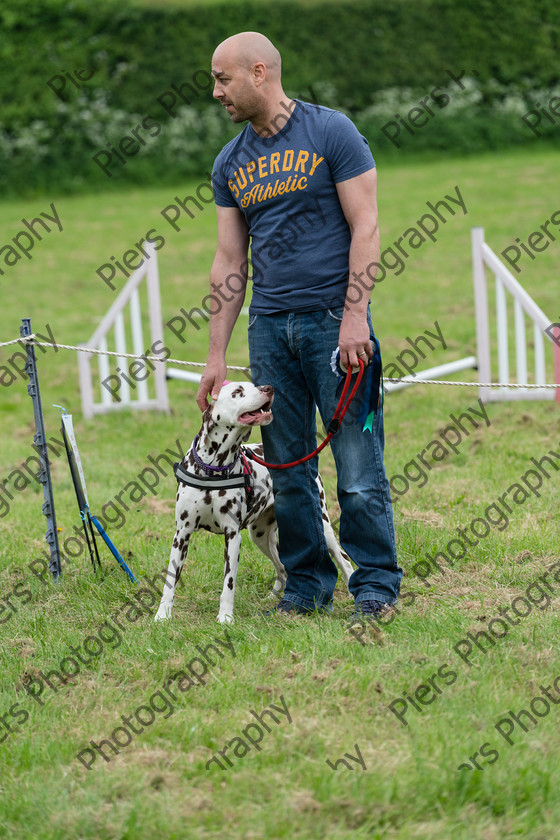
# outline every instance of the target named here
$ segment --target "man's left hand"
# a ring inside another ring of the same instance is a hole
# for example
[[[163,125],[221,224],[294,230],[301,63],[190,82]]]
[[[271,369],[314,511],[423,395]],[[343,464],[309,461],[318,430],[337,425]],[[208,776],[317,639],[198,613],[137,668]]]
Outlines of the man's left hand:
[[[359,367],[358,358],[367,366],[374,356],[370,340],[370,330],[366,316],[353,313],[346,311],[343,316],[339,333],[340,364],[344,369],[350,366],[357,370]]]

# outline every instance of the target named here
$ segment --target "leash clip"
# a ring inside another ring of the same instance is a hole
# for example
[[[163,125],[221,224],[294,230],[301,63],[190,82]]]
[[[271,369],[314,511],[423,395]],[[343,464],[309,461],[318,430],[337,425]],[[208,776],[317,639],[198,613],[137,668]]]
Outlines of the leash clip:
[[[328,426],[327,430],[328,434],[334,436],[340,427],[341,423],[340,418],[336,417],[331,420]]]

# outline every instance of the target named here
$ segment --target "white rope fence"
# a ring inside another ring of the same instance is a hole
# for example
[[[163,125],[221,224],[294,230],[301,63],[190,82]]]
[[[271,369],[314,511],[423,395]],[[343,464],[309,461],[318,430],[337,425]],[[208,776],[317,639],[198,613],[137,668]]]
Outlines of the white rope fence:
[[[164,359],[160,356],[152,356],[113,351],[95,349],[82,346],[37,341],[34,334],[5,342],[0,342],[0,348],[16,344],[31,344],[41,347],[49,347],[89,353],[90,354],[130,358],[139,360],[172,363],[192,367],[206,367],[206,362],[195,362],[172,358]],[[416,378],[412,375],[400,378],[383,377],[385,382],[394,383],[412,382],[418,384],[471,387],[526,389],[560,389],[560,383],[554,384],[539,384],[529,383],[525,384],[511,383],[487,383],[424,379]],[[247,366],[239,366],[227,365],[228,370],[236,370],[245,372],[251,369]]]

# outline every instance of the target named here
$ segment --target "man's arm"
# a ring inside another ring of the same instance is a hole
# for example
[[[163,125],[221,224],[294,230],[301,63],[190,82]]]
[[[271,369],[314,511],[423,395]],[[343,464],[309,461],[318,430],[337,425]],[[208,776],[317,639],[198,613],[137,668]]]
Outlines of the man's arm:
[[[203,412],[208,406],[207,396],[211,393],[212,399],[216,399],[222,386],[227,371],[225,359],[226,351],[233,329],[244,301],[247,281],[249,236],[246,221],[240,210],[236,208],[216,206],[217,216],[218,240],[216,253],[210,272],[210,290],[217,293],[221,303],[219,311],[210,316],[209,355],[196,398],[199,407]]]
[[[347,366],[358,367],[358,355],[366,352],[369,360],[373,354],[370,341],[370,332],[367,322],[367,309],[370,293],[374,285],[373,281],[366,273],[366,267],[373,262],[378,263],[380,250],[376,196],[377,170],[374,168],[358,176],[336,184],[339,200],[351,233],[351,242],[349,258],[349,280],[345,307],[339,334],[339,344],[341,364]],[[362,354],[361,359],[366,363],[366,358]]]

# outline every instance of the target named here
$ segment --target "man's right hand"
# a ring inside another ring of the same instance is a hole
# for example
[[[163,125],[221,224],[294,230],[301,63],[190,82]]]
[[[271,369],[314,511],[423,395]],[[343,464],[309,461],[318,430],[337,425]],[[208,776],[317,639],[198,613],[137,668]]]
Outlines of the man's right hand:
[[[203,412],[208,408],[209,404],[207,397],[210,393],[212,400],[216,400],[226,377],[227,369],[225,360],[217,362],[208,362],[204,370],[196,397],[196,401],[199,408]]]

